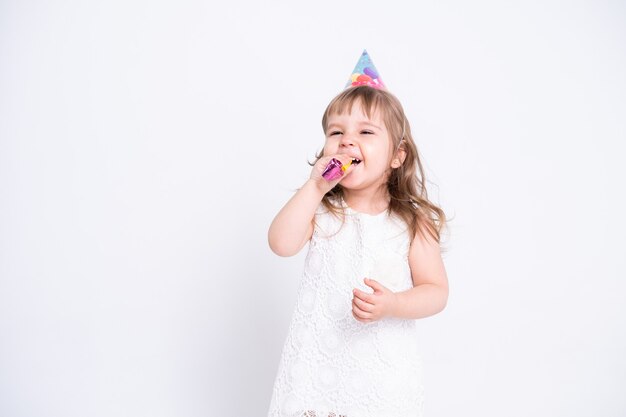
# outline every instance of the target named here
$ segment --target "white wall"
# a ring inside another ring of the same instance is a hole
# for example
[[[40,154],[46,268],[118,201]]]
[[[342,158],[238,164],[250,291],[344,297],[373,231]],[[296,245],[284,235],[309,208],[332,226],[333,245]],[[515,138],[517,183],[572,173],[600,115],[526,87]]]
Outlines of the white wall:
[[[328,101],[341,90],[362,49],[367,47],[390,90],[403,101],[426,164],[431,196],[452,217],[445,261],[451,285],[449,304],[443,314],[420,321],[426,367],[428,416],[593,416],[616,417],[626,414],[625,210],[626,70],[626,4],[617,1],[421,2],[242,2],[230,5],[201,2],[107,1],[0,2],[0,416],[41,416],[265,416],[305,254],[286,259],[273,255],[266,245],[266,231],[274,215],[310,173],[306,163],[322,145],[321,114]]]

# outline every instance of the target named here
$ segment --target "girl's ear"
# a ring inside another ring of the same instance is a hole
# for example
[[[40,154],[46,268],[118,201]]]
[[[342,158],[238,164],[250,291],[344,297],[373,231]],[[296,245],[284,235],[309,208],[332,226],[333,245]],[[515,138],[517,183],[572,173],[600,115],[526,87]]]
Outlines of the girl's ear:
[[[402,140],[394,157],[391,164],[392,168],[399,168],[403,163],[406,157],[406,151],[404,147],[404,141]]]

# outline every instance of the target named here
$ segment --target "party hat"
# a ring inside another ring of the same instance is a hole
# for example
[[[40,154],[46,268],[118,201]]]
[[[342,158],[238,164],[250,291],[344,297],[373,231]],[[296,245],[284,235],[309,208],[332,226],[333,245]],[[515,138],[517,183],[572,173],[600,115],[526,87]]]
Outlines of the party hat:
[[[356,66],[352,72],[352,74],[345,87],[346,88],[355,86],[366,85],[376,88],[382,89],[386,88],[379,75],[378,72],[366,50],[364,50]]]

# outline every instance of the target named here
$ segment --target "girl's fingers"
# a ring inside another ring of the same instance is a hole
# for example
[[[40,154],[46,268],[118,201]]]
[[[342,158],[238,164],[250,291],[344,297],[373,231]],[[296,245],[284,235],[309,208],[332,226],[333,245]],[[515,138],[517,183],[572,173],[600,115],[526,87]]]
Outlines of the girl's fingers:
[[[364,278],[364,283],[375,291],[385,292],[386,288],[387,287],[385,287],[377,281],[369,278]]]
[[[360,321],[367,320],[372,320],[368,317],[367,317],[362,314],[358,312],[354,312],[353,310],[353,314],[357,320],[362,320]]]
[[[353,307],[352,309],[354,314],[358,316],[360,318],[366,319],[370,319],[372,316],[372,314],[366,311],[364,311],[361,309],[353,302]]]
[[[365,319],[358,316],[353,312],[352,314],[355,319],[360,322],[364,323],[368,323],[374,321],[371,319]]]
[[[354,289],[353,293],[355,297],[356,297],[365,302],[370,304],[374,304],[374,298],[373,294],[370,294],[362,291],[358,289]]]
[[[368,319],[362,319],[358,317],[353,314],[354,318],[358,321],[362,323],[369,323],[373,321],[374,320]]]
[[[370,303],[364,301],[359,298],[355,297],[353,299],[353,303],[361,310],[367,312],[372,312],[374,305]]]

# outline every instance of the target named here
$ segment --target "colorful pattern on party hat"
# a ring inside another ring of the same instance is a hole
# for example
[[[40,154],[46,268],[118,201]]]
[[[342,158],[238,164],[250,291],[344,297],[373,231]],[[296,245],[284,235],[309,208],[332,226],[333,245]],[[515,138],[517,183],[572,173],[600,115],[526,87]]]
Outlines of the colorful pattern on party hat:
[[[386,88],[379,75],[378,72],[366,50],[364,50],[357,64],[354,69],[350,78],[345,87],[345,88],[363,85],[368,85],[375,88],[384,89]]]

